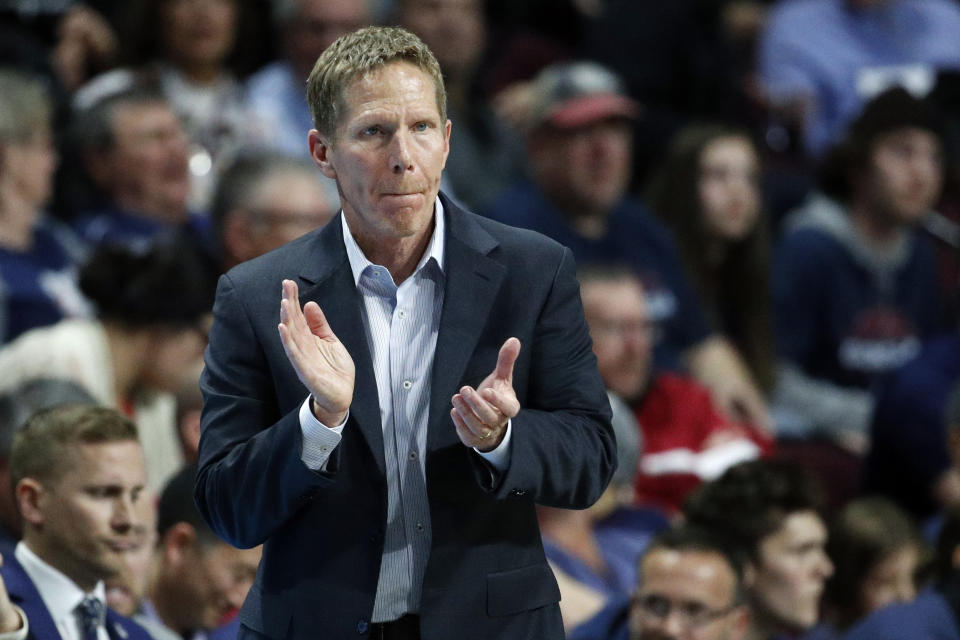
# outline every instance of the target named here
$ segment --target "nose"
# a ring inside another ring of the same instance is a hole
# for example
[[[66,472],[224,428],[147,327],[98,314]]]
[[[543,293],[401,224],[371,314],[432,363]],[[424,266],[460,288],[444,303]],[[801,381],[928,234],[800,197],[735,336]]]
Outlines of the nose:
[[[821,551],[819,555],[819,560],[817,564],[817,573],[818,577],[822,577],[824,579],[828,578],[834,574],[834,565],[825,551]]]
[[[116,532],[124,533],[130,531],[136,519],[134,514],[133,503],[129,496],[123,496],[117,498],[114,502],[114,507],[111,522],[111,526]]]
[[[410,151],[410,141],[408,138],[408,133],[403,130],[398,130],[392,139],[389,159],[392,173],[401,174],[408,170],[413,169]]]

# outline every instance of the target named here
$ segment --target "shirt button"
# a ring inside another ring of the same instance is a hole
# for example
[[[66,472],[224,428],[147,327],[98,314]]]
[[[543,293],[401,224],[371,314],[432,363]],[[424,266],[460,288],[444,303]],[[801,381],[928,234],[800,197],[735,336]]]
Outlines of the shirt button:
[[[404,390],[408,390],[412,388],[412,382],[409,380],[404,380],[402,383],[402,387]]]
[[[413,451],[411,451],[408,456],[410,460],[415,460],[417,457],[417,452]]]
[[[328,451],[328,447],[324,446],[320,448],[320,452],[322,453],[326,453]]]
[[[416,527],[417,531],[421,531],[421,533],[424,529],[424,525],[420,522],[418,522],[417,524],[416,522]]]
[[[398,311],[398,315],[400,319],[405,319],[407,316],[407,312],[404,310],[402,309]]]

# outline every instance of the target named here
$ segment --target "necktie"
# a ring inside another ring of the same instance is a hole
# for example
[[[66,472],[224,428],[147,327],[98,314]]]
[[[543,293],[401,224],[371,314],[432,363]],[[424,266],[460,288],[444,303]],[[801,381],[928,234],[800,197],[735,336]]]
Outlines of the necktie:
[[[77,606],[75,610],[79,619],[81,632],[83,640],[97,640],[97,630],[104,624],[106,611],[104,603],[92,596],[87,596]]]

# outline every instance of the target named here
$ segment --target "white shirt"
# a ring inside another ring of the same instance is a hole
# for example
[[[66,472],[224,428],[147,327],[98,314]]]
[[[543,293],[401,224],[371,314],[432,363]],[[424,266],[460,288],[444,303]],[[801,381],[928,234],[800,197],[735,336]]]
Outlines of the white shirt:
[[[83,640],[79,619],[75,611],[76,607],[89,595],[98,599],[106,606],[104,582],[99,581],[90,594],[86,593],[69,578],[37,556],[22,540],[17,544],[14,554],[36,587],[63,640]],[[111,640],[106,628],[102,626],[98,629],[98,640]],[[0,635],[0,639],[5,639],[6,635]]]

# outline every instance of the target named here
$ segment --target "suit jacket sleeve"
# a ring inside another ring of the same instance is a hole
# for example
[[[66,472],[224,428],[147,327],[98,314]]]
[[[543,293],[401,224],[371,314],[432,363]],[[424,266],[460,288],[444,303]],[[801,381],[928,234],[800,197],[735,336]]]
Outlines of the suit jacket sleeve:
[[[261,543],[298,510],[310,502],[317,490],[329,482],[336,465],[335,454],[328,462],[327,472],[313,472],[301,462],[302,439],[297,408],[280,416],[270,367],[246,307],[247,301],[239,295],[230,275],[223,275],[219,281],[214,308],[214,320],[200,384],[204,397],[204,405],[196,496],[198,508],[215,532],[235,546],[251,547]]]
[[[518,391],[522,411],[513,419],[511,464],[489,484],[489,490],[504,498],[528,496],[540,504],[565,508],[586,508],[595,502],[605,489],[616,467],[616,447],[610,423],[610,411],[604,385],[599,375],[580,299],[573,258],[569,249],[563,248],[549,292],[536,320],[532,343],[524,346],[530,351],[529,375]]]

